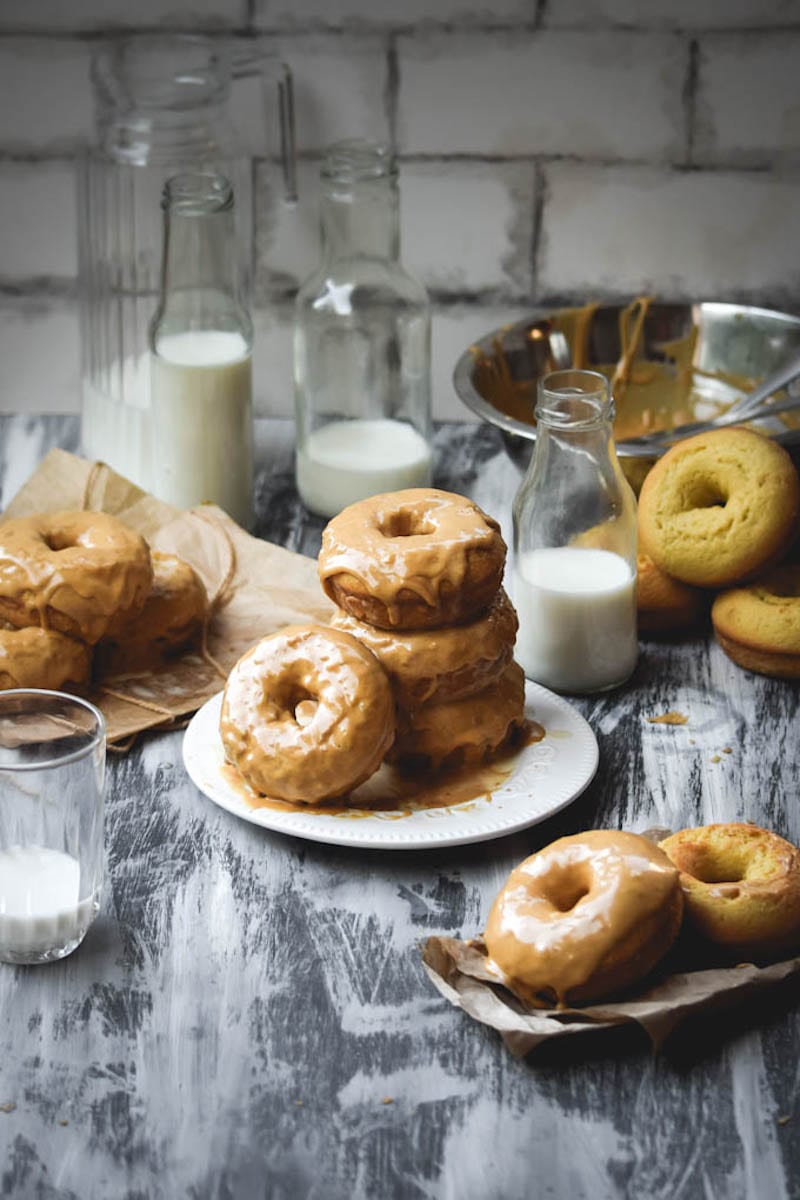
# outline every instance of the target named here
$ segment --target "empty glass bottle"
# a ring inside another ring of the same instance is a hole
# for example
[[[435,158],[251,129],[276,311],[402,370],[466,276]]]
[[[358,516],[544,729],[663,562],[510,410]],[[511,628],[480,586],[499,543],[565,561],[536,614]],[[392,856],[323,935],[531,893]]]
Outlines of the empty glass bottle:
[[[323,252],[321,265],[300,289],[295,306],[294,373],[296,420],[296,478],[302,500],[313,511],[328,518],[351,503],[380,492],[430,484],[432,474],[430,396],[430,310],[426,290],[400,263],[397,170],[392,154],[383,146],[364,141],[346,141],[331,147],[321,173],[321,221]]]
[[[597,372],[571,369],[549,373],[539,383],[535,413],[537,429],[534,453],[514,504],[514,595],[521,624],[515,654],[528,677],[557,691],[588,693],[606,690],[624,682],[634,670],[638,653],[636,599],[637,518],[635,497],[619,466],[612,436],[613,405],[606,378]]]

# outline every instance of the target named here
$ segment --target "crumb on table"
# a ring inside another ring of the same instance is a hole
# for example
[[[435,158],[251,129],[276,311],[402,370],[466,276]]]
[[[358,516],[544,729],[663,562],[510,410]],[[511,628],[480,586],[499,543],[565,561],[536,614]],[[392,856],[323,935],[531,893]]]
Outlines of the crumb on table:
[[[687,715],[674,710],[670,710],[660,715],[647,717],[647,721],[652,724],[677,725],[683,725],[687,724],[689,719]]]

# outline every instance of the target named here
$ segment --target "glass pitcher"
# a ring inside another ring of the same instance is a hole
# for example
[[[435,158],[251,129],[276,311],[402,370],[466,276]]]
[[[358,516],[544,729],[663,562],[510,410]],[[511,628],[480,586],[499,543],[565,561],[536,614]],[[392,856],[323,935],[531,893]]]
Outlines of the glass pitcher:
[[[216,170],[230,180],[236,199],[236,242],[241,278],[247,283],[251,272],[252,216],[250,159],[237,146],[228,111],[232,80],[258,76],[264,85],[278,73],[278,113],[286,200],[295,200],[294,124],[291,70],[257,53],[235,54],[215,40],[201,36],[155,35],[117,40],[94,56],[92,68],[97,130],[96,144],[82,162],[79,180],[79,256],[83,393],[82,446],[87,457],[102,460],[143,488],[151,488],[152,444],[148,328],[158,303],[163,231],[161,199],[166,179],[186,170]]]

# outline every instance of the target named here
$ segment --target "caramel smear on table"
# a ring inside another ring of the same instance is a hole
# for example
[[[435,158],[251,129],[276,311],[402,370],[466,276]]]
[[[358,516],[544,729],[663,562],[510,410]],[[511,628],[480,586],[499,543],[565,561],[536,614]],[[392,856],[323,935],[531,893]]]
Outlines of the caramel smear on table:
[[[488,763],[435,772],[403,772],[385,762],[376,774],[344,799],[313,805],[283,801],[257,793],[245,782],[234,766],[226,762],[220,769],[224,780],[251,809],[265,808],[283,812],[301,812],[308,815],[335,816],[345,819],[362,819],[380,812],[386,820],[404,819],[416,811],[462,806],[481,799],[491,800],[492,794],[512,777],[520,752],[527,746],[543,740],[546,730],[536,722],[530,721],[521,735],[516,739],[513,750]]]
[[[687,724],[689,719],[687,715],[674,710],[670,710],[665,713],[660,715],[647,717],[648,722],[652,724],[672,725],[674,726]]]

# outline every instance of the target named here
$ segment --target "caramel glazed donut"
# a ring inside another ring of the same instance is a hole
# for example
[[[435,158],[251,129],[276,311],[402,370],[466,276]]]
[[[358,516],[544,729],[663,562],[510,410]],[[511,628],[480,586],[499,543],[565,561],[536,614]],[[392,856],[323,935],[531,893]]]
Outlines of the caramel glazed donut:
[[[425,705],[413,712],[399,715],[396,740],[387,756],[388,761],[410,769],[426,768],[436,770],[444,766],[476,764],[496,753],[525,725],[524,701],[525,697],[525,677],[521,666],[512,661],[497,681],[479,693],[458,699]]]
[[[57,690],[67,686],[80,686],[88,682],[90,671],[90,653],[86,645],[57,632],[34,627],[18,629],[3,622],[0,626],[0,689],[29,688]]]
[[[329,598],[356,619],[384,629],[423,629],[468,622],[489,604],[502,582],[506,550],[497,522],[465,497],[434,489],[419,488],[378,495],[345,508],[324,530],[318,563],[321,583]]]
[[[681,830],[663,841],[661,847],[681,873],[680,880],[684,894],[688,921],[702,937],[721,946],[757,957],[800,947],[800,850],[779,836],[751,824],[734,822]]]
[[[154,575],[152,587],[143,607],[110,637],[99,641],[95,654],[95,675],[149,670],[186,649],[199,635],[208,610],[208,600],[204,585],[190,564],[173,555],[152,550],[151,557]]]
[[[344,795],[371,776],[380,765],[395,735],[395,707],[389,682],[376,657],[349,634],[319,626],[293,626],[261,640],[240,659],[231,672],[225,688],[219,729],[227,757],[254,790],[277,799],[312,804]]]
[[[505,592],[501,587],[486,611],[469,624],[429,630],[391,632],[367,624],[338,609],[331,621],[332,626],[354,636],[374,653],[387,672],[399,707],[410,712],[425,704],[437,704],[461,699],[481,691],[499,679],[511,661],[518,625],[517,613]]]
[[[688,584],[703,587],[723,587],[753,577],[783,556],[796,532],[797,515],[800,510],[800,479],[785,448],[761,435],[736,426],[690,437],[670,448],[646,476],[639,498],[638,522],[640,549],[668,574]]]
[[[664,852],[643,836],[625,832],[592,831],[560,839],[524,860],[511,874],[491,907],[484,938],[490,962],[509,990],[531,1006],[555,999],[559,1006],[597,1000],[627,988],[645,977],[669,950],[680,928],[684,904],[677,870]]]
[[[53,629],[93,645],[143,607],[153,576],[149,550],[144,539],[112,516],[92,512],[60,512],[8,520],[0,525],[0,617],[18,627],[36,626]]]

